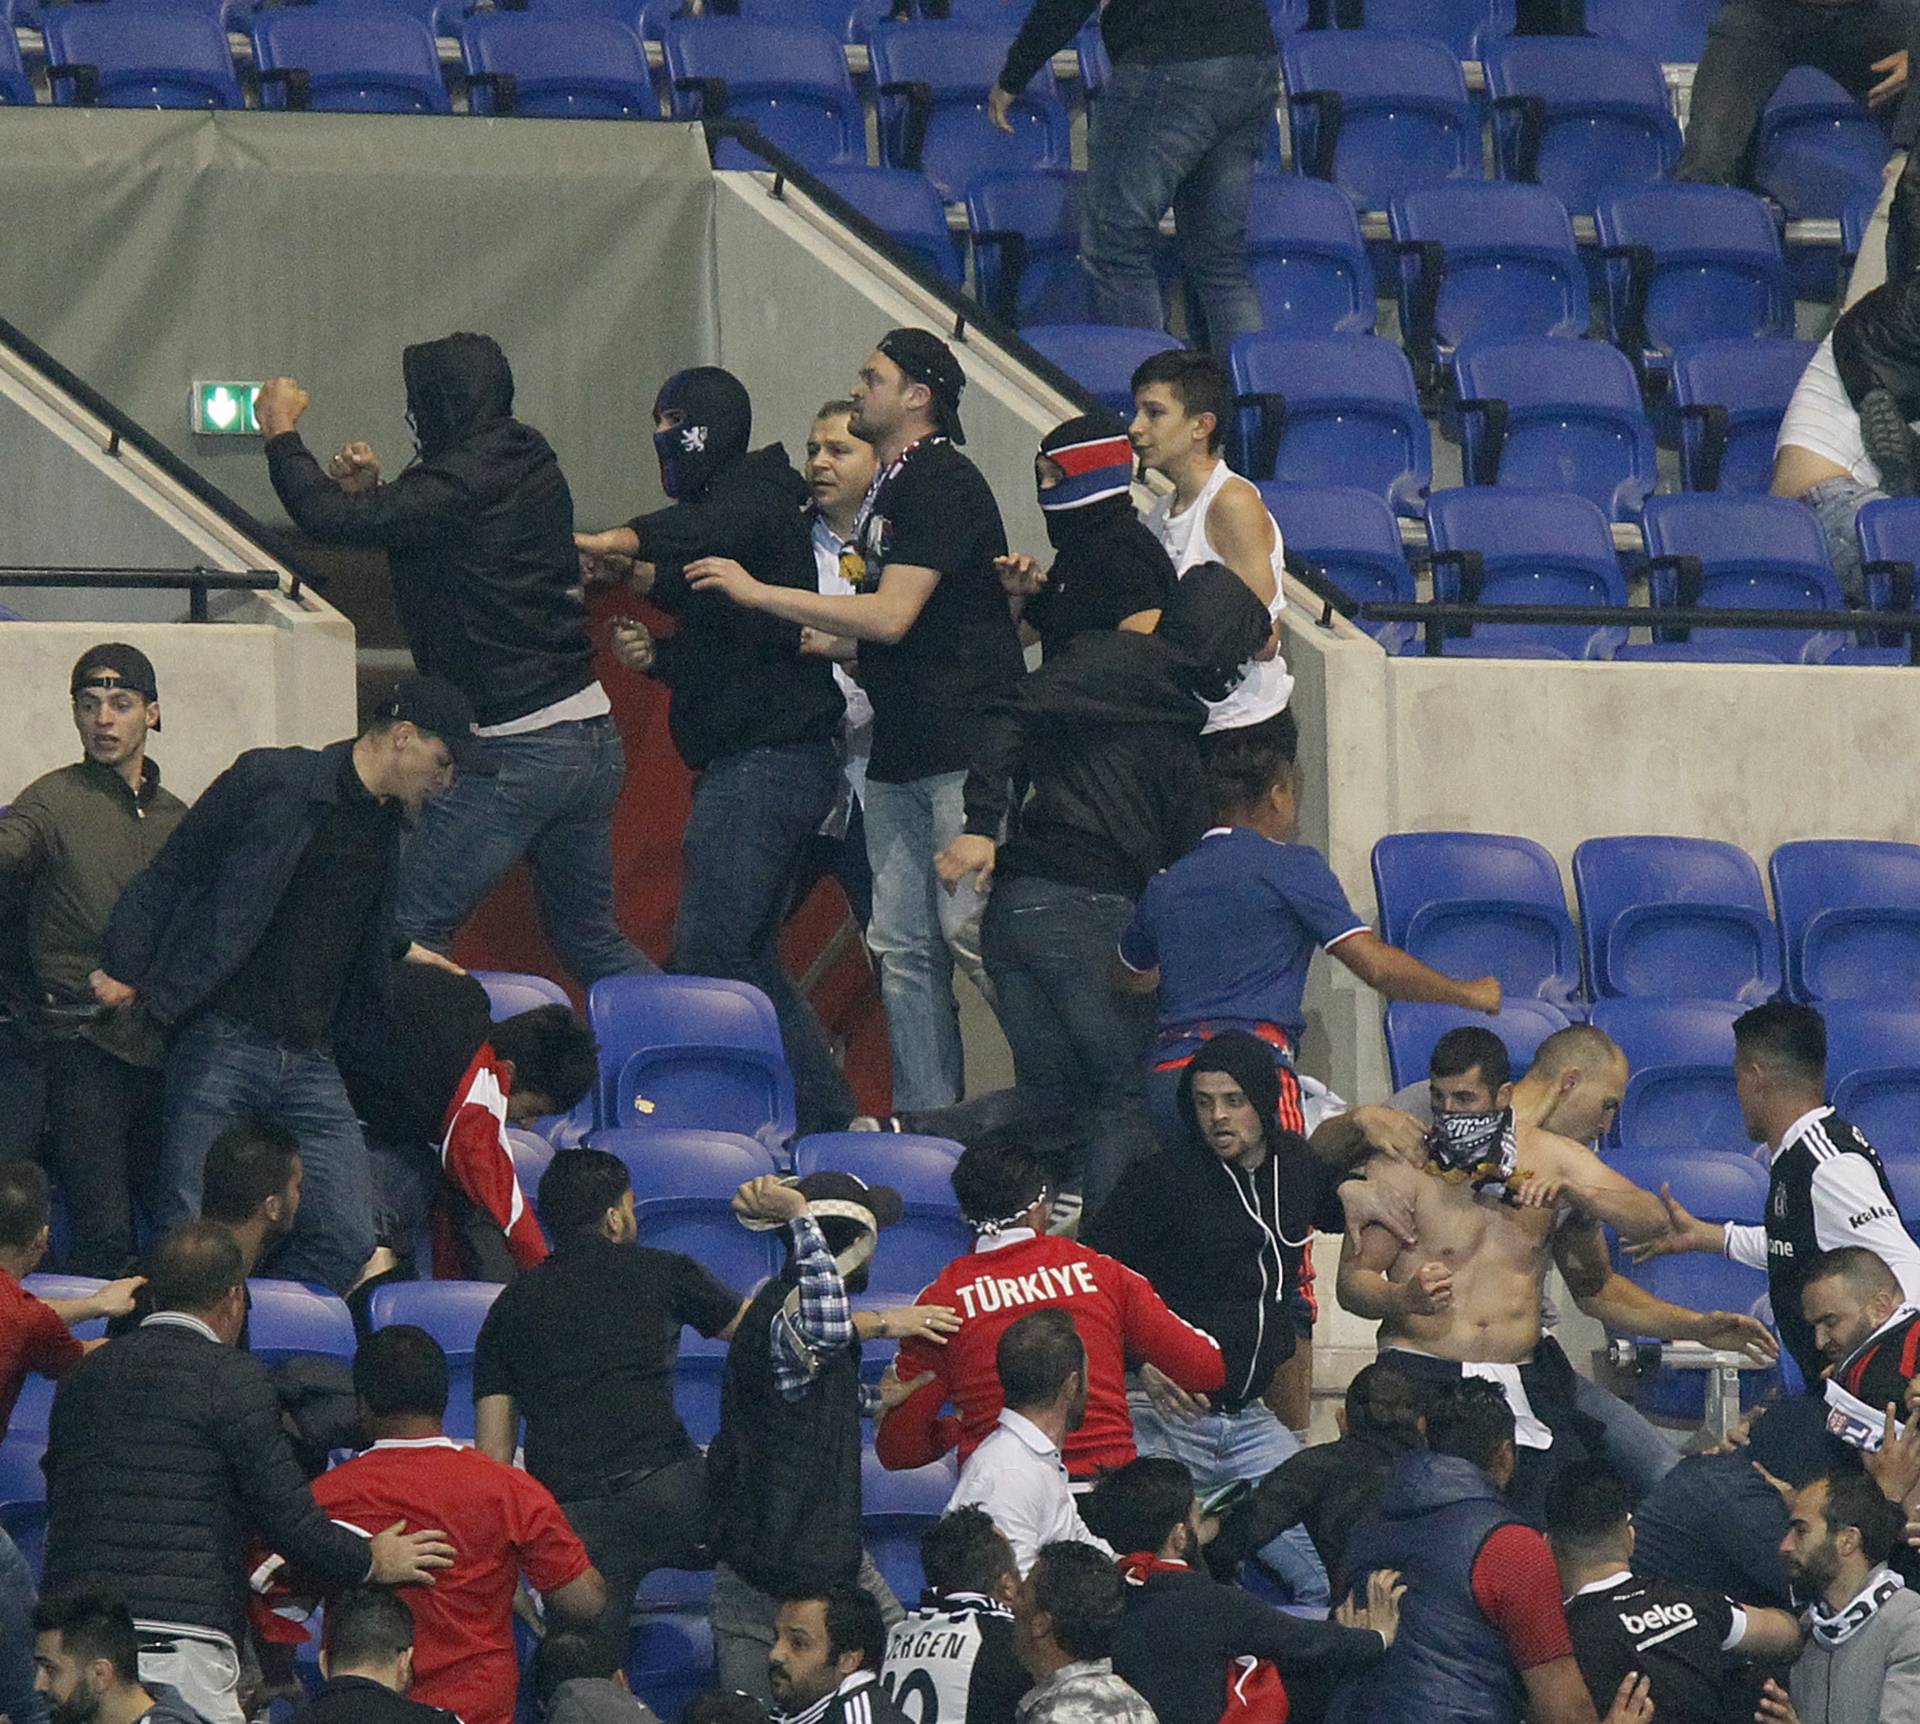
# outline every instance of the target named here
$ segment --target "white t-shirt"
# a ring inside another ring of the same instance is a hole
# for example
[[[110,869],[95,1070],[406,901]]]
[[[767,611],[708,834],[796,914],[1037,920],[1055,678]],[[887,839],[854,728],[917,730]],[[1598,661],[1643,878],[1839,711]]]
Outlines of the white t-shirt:
[[[1845,468],[1858,483],[1880,489],[1882,476],[1866,450],[1858,416],[1839,376],[1830,336],[1822,340],[1792,394],[1776,439],[1776,451],[1791,445],[1808,451]]]
[[[1023,1577],[1029,1572],[1042,1546],[1060,1539],[1088,1543],[1110,1556],[1116,1554],[1087,1528],[1078,1511],[1060,1451],[1030,1420],[1010,1409],[1002,1409],[996,1428],[979,1444],[962,1468],[947,1511],[970,1505],[982,1508],[1008,1539]]]

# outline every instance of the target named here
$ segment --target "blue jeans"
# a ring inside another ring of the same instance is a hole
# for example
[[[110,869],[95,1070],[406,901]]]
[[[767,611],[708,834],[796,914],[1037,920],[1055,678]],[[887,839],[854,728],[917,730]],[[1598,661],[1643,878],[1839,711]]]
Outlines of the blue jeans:
[[[45,1724],[48,1714],[45,1698],[35,1690],[34,1638],[31,1620],[36,1595],[32,1575],[27,1562],[4,1529],[0,1527],[0,1714],[15,1724]]]
[[[336,1064],[328,1054],[291,1048],[213,1010],[192,1019],[175,1038],[167,1065],[160,1174],[155,1195],[157,1231],[166,1231],[199,1213],[206,1153],[223,1128],[244,1117],[269,1118],[298,1139],[304,1177],[295,1228],[273,1253],[266,1274],[322,1284],[342,1295],[357,1281],[376,1242],[369,1152]]]
[[[867,850],[873,877],[873,910],[867,940],[878,965],[888,1024],[895,1112],[948,1107],[959,1100],[964,1088],[964,1058],[952,973],[956,962],[991,1002],[993,993],[981,958],[980,929],[985,900],[968,880],[949,894],[934,875],[933,857],[964,830],[963,771],[902,783],[868,781],[864,812]]]
[[[1868,502],[1885,498],[1888,493],[1849,477],[1835,477],[1814,485],[1800,497],[1814,512],[1821,525],[1835,573],[1847,604],[1859,606],[1866,603],[1863,561],[1855,530],[1859,510]]]
[[[1137,1447],[1142,1455],[1170,1457],[1186,1465],[1201,1498],[1241,1480],[1261,1480],[1301,1448],[1300,1441],[1259,1401],[1233,1414],[1211,1413],[1183,1425],[1164,1418],[1142,1391],[1129,1394]],[[1322,1606],[1330,1603],[1329,1581],[1304,1526],[1297,1525],[1280,1534],[1256,1555],[1287,1587],[1295,1604]]]
[[[1110,1192],[1127,1163],[1155,1149],[1146,1109],[1144,1058],[1152,1027],[1151,1002],[1113,989],[1111,973],[1118,937],[1132,916],[1135,901],[1125,894],[1095,892],[1038,878],[1015,876],[994,884],[981,929],[984,960],[1013,1057],[1016,1087],[906,1119],[910,1129],[969,1141],[982,1133],[1011,1128],[1023,1130],[1034,1148],[1048,1150],[1081,1185],[1084,1213],[1091,1214]]]
[[[725,755],[704,768],[697,780],[683,842],[684,864],[672,967],[679,973],[735,979],[761,988],[773,1002],[795,1085],[799,1130],[803,1133],[843,1130],[855,1111],[853,1098],[833,1058],[819,1020],[781,965],[778,936],[814,835],[832,807],[840,782],[839,754],[830,740]]]
[[[1647,1420],[1633,1405],[1586,1376],[1577,1373],[1573,1399],[1576,1409],[1602,1427],[1606,1459],[1636,1502],[1644,1497],[1677,1465],[1681,1454],[1670,1438]]]
[[[1095,282],[1097,312],[1103,322],[1162,330],[1167,320],[1154,260],[1160,219],[1174,210],[1185,276],[1205,318],[1209,347],[1223,355],[1236,337],[1262,329],[1263,319],[1251,278],[1246,227],[1252,173],[1267,131],[1273,125],[1279,85],[1277,59],[1253,56],[1229,56],[1155,64],[1120,61],[1092,107],[1088,148],[1089,170],[1081,239],[1081,262]]]
[[[447,952],[456,931],[515,861],[527,859],[543,931],[562,964],[583,988],[604,976],[656,968],[619,932],[614,907],[611,822],[626,770],[621,740],[610,716],[558,724],[524,735],[480,740],[495,774],[458,773],[450,790],[426,804],[403,853],[395,920],[402,934],[438,952]]]

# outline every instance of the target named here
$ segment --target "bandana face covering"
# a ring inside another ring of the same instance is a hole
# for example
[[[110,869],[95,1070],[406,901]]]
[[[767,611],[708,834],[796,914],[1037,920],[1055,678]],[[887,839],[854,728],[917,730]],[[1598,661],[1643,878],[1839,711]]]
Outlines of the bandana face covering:
[[[1887,1601],[1903,1588],[1902,1580],[1883,1565],[1874,1569],[1859,1593],[1845,1606],[1835,1612],[1823,1600],[1815,1601],[1809,1612],[1809,1631],[1826,1646],[1839,1646],[1864,1627]]]
[[[1476,1190],[1506,1201],[1510,1197],[1506,1188],[1517,1168],[1517,1144],[1511,1108],[1488,1112],[1440,1114],[1428,1138],[1428,1159],[1441,1178],[1451,1183],[1470,1182]]]

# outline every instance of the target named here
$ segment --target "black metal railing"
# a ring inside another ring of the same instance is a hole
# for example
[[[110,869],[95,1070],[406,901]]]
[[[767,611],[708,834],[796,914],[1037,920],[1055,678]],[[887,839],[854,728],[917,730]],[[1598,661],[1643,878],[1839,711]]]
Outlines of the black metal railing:
[[[189,596],[189,620],[198,624],[209,621],[209,594],[218,591],[277,591],[281,576],[269,570],[226,571],[207,568],[0,566],[0,589],[83,589],[185,591]]]

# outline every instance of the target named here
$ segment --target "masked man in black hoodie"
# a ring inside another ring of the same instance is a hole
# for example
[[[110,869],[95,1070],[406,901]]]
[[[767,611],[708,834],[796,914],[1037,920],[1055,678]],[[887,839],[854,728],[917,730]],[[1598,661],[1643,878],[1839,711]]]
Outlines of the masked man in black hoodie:
[[[591,575],[620,580],[677,620],[677,632],[656,642],[637,622],[618,630],[615,649],[629,667],[661,676],[670,687],[669,731],[686,765],[698,775],[683,843],[684,862],[672,967],[681,973],[733,978],[761,987],[775,1005],[794,1082],[801,1132],[843,1129],[854,1104],[808,1003],[781,968],[776,941],[813,837],[834,806],[840,785],[839,728],[846,707],[826,659],[800,655],[800,626],[689,586],[686,567],[702,558],[728,558],[765,585],[814,591],[816,576],[806,509],[811,492],[778,443],[750,453],[751,403],[745,387],[724,369],[703,365],[678,372],[661,387],[654,408],[654,440],[669,506],[602,533],[576,536]]]
[[[398,611],[416,666],[459,687],[477,714],[480,761],[421,815],[403,860],[395,917],[400,931],[429,951],[445,955],[458,928],[514,861],[529,861],[543,928],[561,962],[583,987],[608,974],[654,967],[619,933],[614,910],[610,824],[626,769],[608,698],[593,673],[586,610],[573,543],[573,499],[554,452],[542,434],[512,417],[514,382],[503,350],[486,335],[459,334],[404,349],[403,369],[418,458],[388,484],[367,444],[348,443],[324,472],[294,428],[310,401],[290,377],[265,384],[255,405],[275,492],[298,527],[317,540],[387,551]]]

